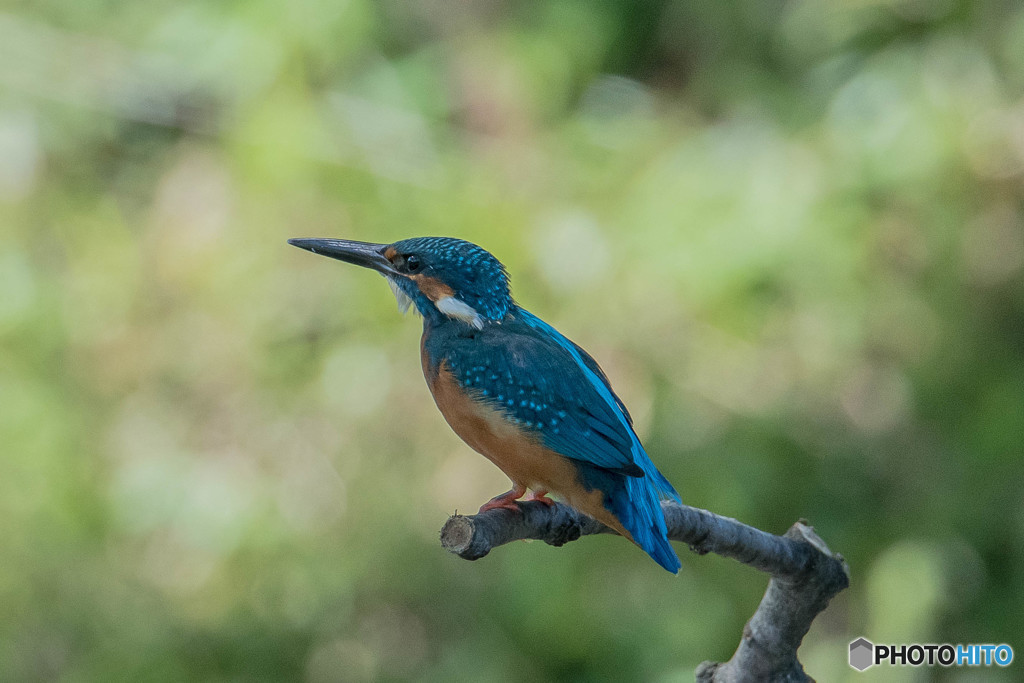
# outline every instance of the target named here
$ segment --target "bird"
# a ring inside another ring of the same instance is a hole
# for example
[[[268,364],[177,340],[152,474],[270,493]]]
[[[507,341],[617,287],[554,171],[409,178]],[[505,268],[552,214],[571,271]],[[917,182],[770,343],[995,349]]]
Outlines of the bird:
[[[501,508],[517,511],[520,498],[553,506],[552,492],[578,511],[595,518],[637,545],[664,569],[677,574],[681,563],[671,546],[660,500],[681,501],[680,496],[649,458],[636,433],[630,414],[600,366],[583,348],[516,303],[511,294],[508,270],[492,253],[469,241],[447,237],[417,237],[386,244],[337,239],[313,238],[289,239],[289,244],[311,252],[376,271],[386,278],[403,313],[412,307],[422,316],[421,359],[423,372],[434,401],[452,430],[470,447],[486,457],[509,477],[513,488],[482,505],[480,512]]]

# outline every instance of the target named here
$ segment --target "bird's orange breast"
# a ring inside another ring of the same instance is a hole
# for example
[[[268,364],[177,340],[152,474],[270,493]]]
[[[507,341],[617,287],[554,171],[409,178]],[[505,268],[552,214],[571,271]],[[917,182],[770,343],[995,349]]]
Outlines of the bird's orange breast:
[[[570,505],[600,520],[631,540],[631,536],[602,504],[601,491],[586,489],[580,482],[577,466],[569,459],[544,446],[538,437],[510,421],[498,410],[475,398],[463,388],[443,362],[435,375],[430,369],[424,354],[424,373],[438,408],[455,433],[472,448],[486,457],[502,470],[513,482],[536,491],[549,491],[564,497]]]

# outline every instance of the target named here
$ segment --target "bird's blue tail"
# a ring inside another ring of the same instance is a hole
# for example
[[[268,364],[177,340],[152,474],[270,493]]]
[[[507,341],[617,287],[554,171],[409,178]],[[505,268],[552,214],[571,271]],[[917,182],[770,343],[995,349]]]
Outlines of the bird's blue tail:
[[[648,476],[644,477],[627,477],[624,483],[627,495],[615,497],[613,512],[633,537],[634,541],[660,565],[672,573],[677,573],[682,566],[667,537],[667,529],[658,493]]]
[[[677,573],[681,567],[680,560],[673,549],[667,536],[667,528],[660,502],[662,497],[680,502],[679,495],[649,460],[639,463],[646,475],[642,477],[625,476],[590,467],[584,478],[585,483],[604,492],[605,507],[614,515],[633,538],[634,542],[664,568],[673,573]]]

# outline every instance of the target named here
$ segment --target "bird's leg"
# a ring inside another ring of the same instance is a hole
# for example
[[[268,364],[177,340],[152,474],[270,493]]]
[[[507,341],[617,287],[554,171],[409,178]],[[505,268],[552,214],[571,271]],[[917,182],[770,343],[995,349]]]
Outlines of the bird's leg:
[[[526,485],[515,484],[513,489],[507,492],[495,497],[480,507],[479,513],[498,508],[502,508],[517,511],[519,510],[516,501],[526,493]]]
[[[555,501],[547,496],[548,491],[543,489],[541,490],[533,490],[527,500],[528,501],[534,501],[542,503],[549,507],[555,505]]]

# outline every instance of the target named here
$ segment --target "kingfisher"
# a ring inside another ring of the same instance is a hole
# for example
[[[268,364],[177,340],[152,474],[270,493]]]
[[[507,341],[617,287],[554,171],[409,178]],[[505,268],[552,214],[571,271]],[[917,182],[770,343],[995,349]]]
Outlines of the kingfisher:
[[[681,564],[669,542],[660,500],[681,501],[678,493],[651,461],[637,436],[630,414],[599,365],[585,350],[515,302],[511,294],[507,269],[490,252],[470,242],[447,237],[418,237],[385,244],[336,239],[291,239],[288,243],[314,253],[374,270],[386,277],[403,313],[412,307],[422,316],[421,358],[423,373],[436,405],[456,435],[502,470],[512,481],[512,489],[484,503],[479,512],[500,508],[518,511],[517,501],[530,493],[526,500],[554,505],[548,493],[556,494],[576,510],[594,517],[640,547],[662,567],[676,574]]]

